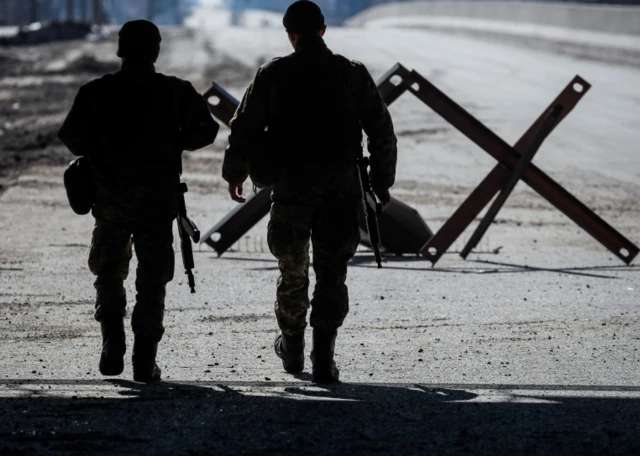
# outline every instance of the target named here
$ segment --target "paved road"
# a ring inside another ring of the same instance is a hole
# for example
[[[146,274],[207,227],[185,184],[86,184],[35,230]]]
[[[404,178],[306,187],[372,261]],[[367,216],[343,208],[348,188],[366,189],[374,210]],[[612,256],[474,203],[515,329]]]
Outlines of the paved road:
[[[485,253],[500,247],[499,254],[473,254],[468,262],[447,254],[436,269],[414,258],[389,258],[385,270],[375,270],[370,253],[360,252],[350,269],[351,313],[339,336],[338,356],[345,384],[332,390],[309,385],[308,374],[294,379],[283,372],[270,347],[276,329],[272,309],[276,264],[264,248],[264,221],[228,254],[219,259],[204,246],[196,253],[198,294],[189,295],[179,267],[167,297],[167,333],[159,353],[166,385],[148,389],[130,382],[130,367],[116,382],[104,382],[96,370],[100,338],[92,317],[92,279],[85,266],[92,220],[73,216],[65,203],[59,167],[37,167],[25,172],[15,185],[0,196],[0,309],[0,411],[13,419],[0,423],[0,450],[42,454],[102,449],[107,453],[251,452],[255,454],[305,450],[321,454],[464,452],[624,454],[638,450],[640,354],[639,268],[626,266],[525,187],[520,186],[480,247]],[[640,243],[638,138],[638,71],[495,44],[412,31],[330,30],[327,40],[336,51],[364,60],[376,77],[397,61],[420,71],[512,143],[576,72],[595,86],[539,153],[537,162],[634,241]],[[494,162],[418,103],[406,97],[392,107],[401,149],[396,195],[419,209],[426,221],[436,230]],[[202,32],[174,40],[159,67],[185,74],[201,74],[205,59],[236,59],[235,67],[245,75],[268,56],[289,52],[282,31],[213,28],[206,24]],[[218,176],[224,142],[222,138],[215,146],[185,158],[190,213],[205,229],[233,207]],[[130,298],[134,295],[132,276],[127,283]]]

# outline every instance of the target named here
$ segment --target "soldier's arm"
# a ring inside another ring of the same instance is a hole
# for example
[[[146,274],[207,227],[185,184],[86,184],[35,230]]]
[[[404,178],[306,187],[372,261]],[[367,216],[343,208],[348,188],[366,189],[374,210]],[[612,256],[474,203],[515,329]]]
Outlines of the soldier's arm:
[[[58,137],[71,153],[77,156],[86,156],[91,154],[92,145],[92,113],[90,89],[86,85],[81,87],[74,101],[71,109],[58,133]]]
[[[181,89],[181,103],[183,108],[181,113],[180,124],[180,145],[183,150],[193,151],[212,144],[216,137],[220,126],[215,121],[212,116],[203,97],[197,92],[189,82],[183,81]]]
[[[222,176],[227,182],[234,184],[244,182],[248,176],[244,163],[250,148],[263,133],[267,124],[268,103],[267,86],[265,79],[265,70],[263,66],[257,73],[253,81],[248,88],[230,123],[231,133],[229,137],[229,144],[225,152]]]
[[[388,189],[392,187],[395,181],[395,177],[397,157],[397,142],[391,117],[384,101],[374,81],[365,66],[361,64],[357,64],[356,80],[357,106],[359,118],[367,137],[367,146],[370,154],[371,168],[371,183],[374,191],[388,194]]]

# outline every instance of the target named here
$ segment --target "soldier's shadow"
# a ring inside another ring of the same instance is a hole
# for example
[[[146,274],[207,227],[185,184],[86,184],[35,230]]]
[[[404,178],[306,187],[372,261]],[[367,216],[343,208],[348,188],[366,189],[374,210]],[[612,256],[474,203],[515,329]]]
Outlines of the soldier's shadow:
[[[18,385],[14,393],[0,397],[0,412],[5,417],[0,424],[0,453],[5,454],[332,454],[483,454],[628,454],[638,450],[637,418],[640,411],[639,388],[609,387],[494,385],[342,384],[323,386],[301,381],[286,382],[162,382],[151,386],[124,380],[52,381],[41,380],[34,384],[28,397]],[[57,388],[66,391],[80,390],[88,387],[92,394],[74,397],[52,392]],[[17,381],[4,381],[4,391],[10,390]]]

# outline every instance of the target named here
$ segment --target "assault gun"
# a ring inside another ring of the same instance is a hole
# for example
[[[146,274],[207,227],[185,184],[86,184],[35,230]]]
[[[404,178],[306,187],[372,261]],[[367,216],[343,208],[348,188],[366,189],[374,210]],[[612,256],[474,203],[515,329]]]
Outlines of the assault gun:
[[[178,193],[178,212],[177,221],[181,247],[181,251],[183,263],[188,280],[188,284],[191,290],[191,293],[195,293],[195,281],[192,271],[195,267],[191,242],[198,243],[200,239],[200,232],[194,222],[188,218],[187,214],[184,194],[188,191],[186,183],[180,183]]]
[[[368,171],[369,163],[369,158],[362,156],[357,160],[358,172],[361,189],[365,220],[370,243],[374,253],[378,268],[382,268],[381,245],[381,240],[378,222],[378,215],[382,214],[383,208],[382,203],[376,194],[372,190]]]

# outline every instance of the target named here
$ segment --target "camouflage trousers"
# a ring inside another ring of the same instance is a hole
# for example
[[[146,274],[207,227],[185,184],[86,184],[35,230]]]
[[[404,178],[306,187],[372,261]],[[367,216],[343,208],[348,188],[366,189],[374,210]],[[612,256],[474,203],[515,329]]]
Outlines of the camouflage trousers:
[[[127,223],[113,223],[96,217],[89,258],[89,268],[97,277],[94,284],[97,292],[95,318],[99,321],[110,315],[124,316],[126,312],[126,293],[123,283],[128,276],[133,244],[138,261],[136,276],[136,297],[131,324],[135,335],[149,340],[160,341],[164,332],[163,321],[166,284],[172,280],[174,273],[174,260],[172,220],[168,219],[152,222],[148,221]]]
[[[278,201],[273,201],[268,231],[268,241],[271,252],[278,260],[281,274],[278,280],[275,312],[279,326],[284,334],[292,335],[301,331],[306,327],[306,314],[311,305],[310,325],[315,328],[330,330],[341,326],[349,310],[348,288],[345,284],[347,273],[347,263],[355,254],[359,241],[358,213],[361,203],[358,199],[349,198],[314,205],[290,204]],[[311,243],[313,247],[313,266],[316,276],[316,283],[311,303],[308,296],[309,278],[309,249]]]

